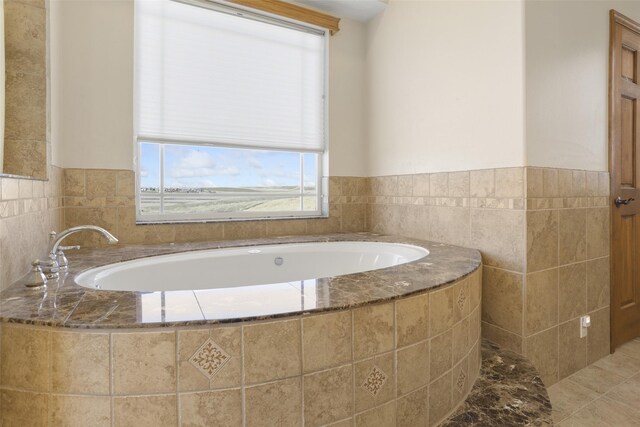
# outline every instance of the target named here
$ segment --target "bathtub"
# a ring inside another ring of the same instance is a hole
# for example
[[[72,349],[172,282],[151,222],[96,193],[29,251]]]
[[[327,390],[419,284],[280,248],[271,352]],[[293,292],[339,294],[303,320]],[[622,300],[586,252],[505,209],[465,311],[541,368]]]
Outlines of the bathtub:
[[[296,282],[323,277],[331,277],[375,270],[403,264],[424,258],[430,253],[427,249],[413,245],[379,242],[308,242],[310,243],[287,244],[206,250],[149,257],[95,268],[78,275],[75,280],[80,286],[103,290],[152,292],[215,289]]]
[[[101,248],[70,253],[70,270],[44,289],[29,289],[19,282],[0,292],[0,425],[90,425],[120,425],[137,418],[161,426],[196,425],[246,426],[255,425],[319,426],[341,422],[345,425],[438,425],[463,403],[480,370],[481,257],[477,250],[406,238],[368,234],[343,234],[225,242],[211,242]]]

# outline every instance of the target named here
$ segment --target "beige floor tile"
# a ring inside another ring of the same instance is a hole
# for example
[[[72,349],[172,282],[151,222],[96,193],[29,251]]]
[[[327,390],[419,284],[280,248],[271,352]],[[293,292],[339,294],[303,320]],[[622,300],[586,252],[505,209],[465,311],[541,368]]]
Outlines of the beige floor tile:
[[[640,374],[632,378],[615,387],[606,394],[607,397],[617,402],[619,402],[640,410]]]
[[[598,393],[602,394],[612,389],[612,388],[625,381],[625,378],[608,371],[598,366],[591,365],[577,372],[569,378],[573,382],[577,383]]]
[[[640,340],[633,340],[626,343],[620,347],[616,349],[616,352],[620,352],[628,356],[640,359]]]
[[[603,427],[607,426],[616,427],[637,427],[640,423],[640,411],[629,407],[606,397],[602,397],[574,414],[562,426],[581,427]]]
[[[594,391],[568,379],[565,379],[549,387],[548,391],[553,410],[552,414],[554,422],[559,422],[567,418],[584,406],[598,398],[600,395]]]
[[[626,378],[630,378],[640,372],[640,359],[636,359],[628,356],[619,351],[615,353],[605,357],[596,362],[594,365]]]

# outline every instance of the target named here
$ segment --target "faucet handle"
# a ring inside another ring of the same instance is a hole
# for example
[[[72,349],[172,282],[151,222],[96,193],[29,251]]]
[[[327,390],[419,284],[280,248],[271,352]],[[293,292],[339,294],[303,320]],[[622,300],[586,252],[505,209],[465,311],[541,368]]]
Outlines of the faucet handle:
[[[60,270],[65,271],[68,269],[68,260],[64,252],[68,250],[79,250],[81,246],[77,245],[72,246],[59,246],[56,253],[56,258],[57,264]]]
[[[47,279],[42,269],[40,260],[36,259],[31,263],[33,267],[32,272],[31,280],[27,280],[25,284],[26,287],[33,288],[39,287],[46,286]]]

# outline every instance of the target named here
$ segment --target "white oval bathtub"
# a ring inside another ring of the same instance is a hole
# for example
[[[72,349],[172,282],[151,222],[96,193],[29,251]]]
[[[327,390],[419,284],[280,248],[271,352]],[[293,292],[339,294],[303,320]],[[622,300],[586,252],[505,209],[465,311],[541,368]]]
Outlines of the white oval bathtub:
[[[407,263],[428,256],[428,250],[417,246],[395,243],[369,242],[314,242],[205,250],[156,256],[118,263],[92,269],[78,275],[75,280],[77,284],[92,289],[148,292],[213,289],[280,283],[341,275],[374,270]]]

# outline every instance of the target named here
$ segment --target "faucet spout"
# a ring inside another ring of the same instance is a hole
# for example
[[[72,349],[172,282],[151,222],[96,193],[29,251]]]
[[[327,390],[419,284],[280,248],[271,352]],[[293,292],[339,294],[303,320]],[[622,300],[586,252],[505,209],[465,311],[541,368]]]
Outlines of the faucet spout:
[[[63,231],[56,235],[56,238],[51,247],[50,256],[53,259],[55,259],[60,245],[65,238],[72,234],[83,231],[92,231],[97,232],[101,234],[107,239],[109,244],[114,244],[118,243],[118,239],[109,232],[103,228],[97,226],[91,225],[82,225],[67,229]]]

